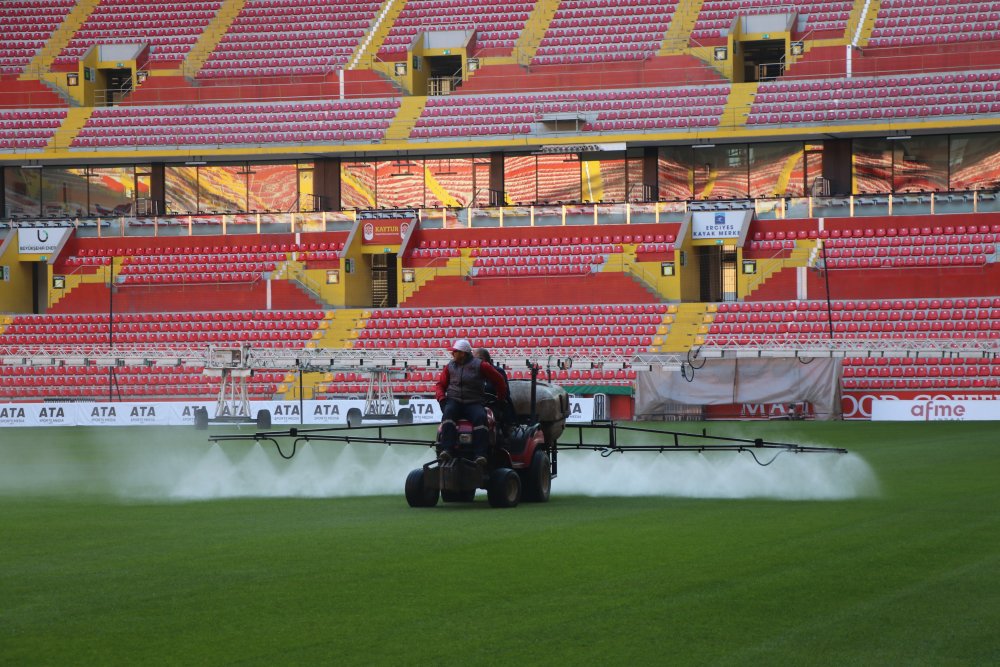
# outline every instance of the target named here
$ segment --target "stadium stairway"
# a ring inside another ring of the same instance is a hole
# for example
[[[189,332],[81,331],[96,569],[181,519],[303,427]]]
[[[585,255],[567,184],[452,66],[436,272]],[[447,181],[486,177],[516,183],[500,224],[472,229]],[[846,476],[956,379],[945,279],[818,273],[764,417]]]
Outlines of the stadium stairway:
[[[405,305],[410,306],[407,302],[414,299],[421,287],[438,279],[446,277],[463,277],[466,272],[464,268],[472,262],[468,255],[468,249],[463,249],[463,255],[449,258],[443,266],[417,267],[414,271],[414,281],[410,283],[403,283],[401,292],[399,296],[399,302],[401,306]]]
[[[726,105],[723,109],[719,125],[736,128],[745,126],[746,120],[757,92],[758,82],[733,83]]]
[[[92,271],[82,272],[73,272],[64,274],[65,278],[65,288],[61,290],[49,290],[50,300],[48,305],[51,312],[56,312],[54,309],[62,300],[70,297],[82,284],[93,284],[101,288],[105,286],[110,279],[111,266],[97,266]]]
[[[636,284],[640,286],[655,300],[666,300],[670,297],[659,290],[655,284],[656,278],[651,271],[652,267],[646,268],[649,263],[640,262],[637,257],[637,244],[623,244],[622,263],[620,267],[606,261],[599,269],[599,273],[605,274],[623,273],[629,276]],[[658,263],[651,263],[656,265],[658,271]]]
[[[365,328],[369,314],[367,310],[352,308],[339,309],[326,311],[324,319],[318,328],[310,347],[325,349],[351,349],[353,340],[357,338],[359,330]]]
[[[671,55],[687,55],[691,33],[702,7],[704,0],[689,0],[679,3],[674,13],[658,54],[662,56]]]
[[[544,37],[555,14],[559,7],[561,0],[538,0],[514,46],[514,59],[518,64],[527,65],[533,60],[540,44]]]
[[[788,257],[777,257],[757,259],[757,280],[748,287],[745,298],[749,297],[765,286],[770,278],[783,269],[809,266],[814,251],[817,246],[817,240],[798,240]],[[760,298],[759,293],[755,298]]]
[[[227,32],[246,4],[246,0],[224,0],[215,17],[206,27],[195,44],[187,54],[181,68],[183,75],[193,80]]]
[[[96,107],[71,107],[67,109],[67,114],[60,127],[49,140],[48,149],[67,148],[80,130],[86,123]]]
[[[861,22],[859,37],[856,45],[862,48],[868,46],[881,6],[881,0],[855,0],[855,4],[848,22],[848,33],[846,36],[848,43],[852,43],[859,21]],[[866,5],[867,7],[867,14],[863,14]]]
[[[101,0],[77,0],[73,8],[39,51],[26,67],[20,79],[39,78],[41,72],[49,72],[55,59],[59,54],[70,42],[76,33],[97,6]]]
[[[707,316],[707,307],[705,303],[683,303],[671,307],[671,311],[676,307],[676,311],[667,315],[673,318],[667,334],[657,352],[686,352],[697,343],[701,328],[704,324]]]
[[[375,57],[406,4],[406,0],[384,0],[377,14],[371,29],[367,31],[366,35],[353,54],[346,69],[365,69],[372,68],[380,71],[391,79],[391,73],[390,68],[394,67],[394,62],[377,62]]]
[[[402,141],[408,140],[417,121],[423,112],[429,98],[421,96],[403,96],[401,100],[401,105],[385,133],[385,141],[392,141],[397,140]]]

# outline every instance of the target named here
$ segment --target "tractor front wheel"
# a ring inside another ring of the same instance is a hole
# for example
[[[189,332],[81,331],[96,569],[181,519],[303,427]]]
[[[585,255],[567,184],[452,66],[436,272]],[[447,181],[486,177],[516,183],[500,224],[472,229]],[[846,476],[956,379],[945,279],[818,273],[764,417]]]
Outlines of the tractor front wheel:
[[[406,499],[410,507],[433,507],[437,505],[439,492],[437,487],[426,485],[425,472],[423,468],[412,470],[408,475],[405,484],[405,493]]]

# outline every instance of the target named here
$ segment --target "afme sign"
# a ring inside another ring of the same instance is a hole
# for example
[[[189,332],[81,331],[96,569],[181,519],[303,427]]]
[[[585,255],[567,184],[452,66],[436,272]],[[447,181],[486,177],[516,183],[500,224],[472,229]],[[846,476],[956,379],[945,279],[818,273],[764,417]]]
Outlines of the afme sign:
[[[1000,420],[1000,401],[935,399],[930,397],[924,400],[877,400],[872,403],[872,421],[985,421]]]
[[[215,402],[166,402],[162,403],[106,402],[81,403],[15,403],[0,406],[0,427],[141,426],[194,426],[196,408],[205,408],[214,416]],[[347,423],[348,412],[354,408],[363,413],[366,401],[359,399],[327,401],[251,401],[251,416],[247,423],[252,423],[260,409],[270,410],[273,425],[343,425]],[[435,423],[440,421],[441,415],[437,402],[429,399],[414,399],[406,406],[397,406],[397,412],[402,407],[409,407],[416,423]],[[570,397],[570,422],[590,422],[593,415],[593,399]]]
[[[888,393],[845,392],[841,399],[842,416],[844,420],[890,420],[913,421],[967,420],[1000,420],[1000,394],[981,393],[959,394],[933,394],[916,391]]]
[[[70,230],[66,228],[19,228],[18,233],[18,250],[19,254],[44,255],[53,255],[64,240],[69,235]]]

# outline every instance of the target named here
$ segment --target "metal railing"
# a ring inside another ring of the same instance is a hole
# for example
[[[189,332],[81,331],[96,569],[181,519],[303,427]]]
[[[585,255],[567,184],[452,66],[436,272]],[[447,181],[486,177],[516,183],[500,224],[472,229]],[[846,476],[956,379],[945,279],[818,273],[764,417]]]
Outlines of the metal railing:
[[[60,216],[53,217],[26,213],[0,218],[0,236],[6,231],[41,226],[74,228],[82,236],[111,237],[154,236],[242,235],[246,234],[349,231],[354,227],[357,211],[349,209],[341,211],[317,211],[171,214],[163,215]],[[588,235],[603,224],[624,224],[684,222],[692,210],[724,211],[747,206],[748,200],[688,200],[637,203],[574,203],[450,208],[418,208],[422,228],[429,229],[457,228],[548,228],[561,230],[562,234]],[[824,217],[859,217],[1000,212],[1000,190],[975,190],[969,191],[853,195],[821,197],[768,197],[749,200],[759,221]]]

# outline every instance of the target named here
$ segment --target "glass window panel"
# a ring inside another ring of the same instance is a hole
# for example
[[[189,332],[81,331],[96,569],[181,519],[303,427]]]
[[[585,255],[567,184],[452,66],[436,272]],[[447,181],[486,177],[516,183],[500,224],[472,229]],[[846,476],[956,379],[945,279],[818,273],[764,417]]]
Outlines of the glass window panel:
[[[286,212],[296,210],[298,198],[297,191],[297,166],[293,163],[285,164],[254,164],[248,170],[248,210],[253,211],[277,211]]]
[[[125,167],[93,167],[90,172],[90,195],[89,214],[94,216],[115,215],[124,215],[132,212],[136,193],[136,186],[135,169],[131,166]]]
[[[894,158],[894,192],[918,191],[942,191],[948,189],[948,137],[944,135],[937,136],[921,136],[893,142]]]
[[[41,177],[41,169],[23,169],[19,167],[4,167],[5,207],[4,215],[8,217],[25,216],[41,216],[41,193],[40,189]]]
[[[473,162],[472,158],[447,158],[445,159],[429,159],[425,161],[425,199],[427,207],[454,206],[466,207],[471,202],[474,192],[473,188],[475,183]],[[488,187],[488,170],[486,183]]]
[[[478,157],[473,158],[474,164],[475,188],[475,206],[489,206],[491,201],[490,196],[490,176],[492,160],[488,157]]]
[[[71,168],[45,167],[42,171],[42,215],[46,217],[64,217],[87,216],[87,204],[88,186],[86,168]]]
[[[247,171],[244,165],[210,165],[199,167],[199,210],[203,212],[228,212],[245,211],[247,207]]]
[[[423,198],[425,189],[423,159],[404,159],[398,160],[383,161],[376,163],[377,197],[378,206],[390,208],[424,208]]]
[[[198,209],[198,180],[197,166],[166,166],[164,175],[165,185],[165,206],[167,214],[177,214],[196,213]]]
[[[581,162],[575,155],[565,154],[537,155],[537,186],[539,203],[572,202],[581,202]]]
[[[669,146],[660,149],[658,161],[658,181],[659,199],[665,201],[691,200],[693,191],[692,151],[691,147],[679,147]]]
[[[375,162],[346,162],[341,162],[341,200],[343,208],[372,208],[376,207]]]
[[[626,189],[626,161],[622,159],[607,159],[605,160],[588,160],[581,163],[583,185],[582,202],[601,202],[624,201]]]
[[[642,157],[631,157],[627,159],[627,171],[626,175],[627,183],[627,193],[626,197],[628,201],[641,202],[648,200],[646,190],[643,186],[644,160]]]
[[[312,163],[302,163],[297,166],[298,188],[298,195],[296,201],[291,202],[290,206],[304,212],[313,212],[319,210],[320,204],[315,196],[314,177],[314,171]]]
[[[949,153],[950,185],[953,190],[992,190],[1000,188],[1000,134],[952,135]]]
[[[859,138],[853,140],[853,171],[854,193],[859,194],[886,193],[890,192],[892,188],[892,149],[884,138]]]
[[[152,173],[151,165],[147,164],[138,164],[135,169],[135,178],[136,194],[134,208],[136,215],[150,215],[156,213],[162,213],[162,211],[155,210],[155,205],[151,199]]]
[[[805,182],[808,188],[804,195],[818,195],[822,194],[821,187],[816,185],[818,179],[823,177],[823,144],[806,144],[805,146]]]
[[[803,145],[799,142],[755,144],[749,146],[748,152],[750,180],[750,198],[767,198],[777,196],[801,197],[804,191],[804,176]]]
[[[504,179],[506,204],[529,204],[534,203],[538,200],[537,185],[537,163],[536,156],[530,155],[505,155],[504,160]]]
[[[731,199],[746,198],[748,193],[747,150],[746,145],[725,145],[709,148],[693,149],[695,166],[694,173],[695,199]]]

